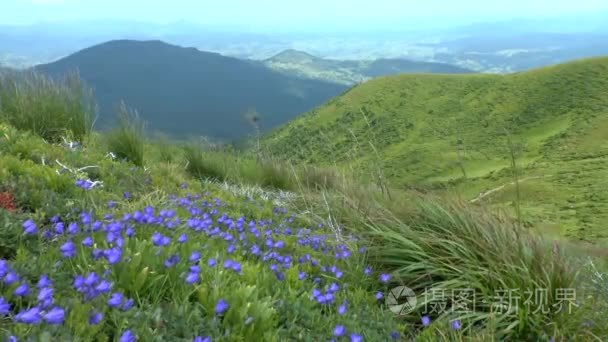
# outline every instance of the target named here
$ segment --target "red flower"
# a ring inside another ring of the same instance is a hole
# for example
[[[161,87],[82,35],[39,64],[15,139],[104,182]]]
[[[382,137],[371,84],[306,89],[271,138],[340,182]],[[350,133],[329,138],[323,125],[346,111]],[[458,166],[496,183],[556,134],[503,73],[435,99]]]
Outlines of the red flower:
[[[2,208],[10,212],[14,211],[16,208],[14,201],[14,200],[11,194],[7,192],[0,192],[0,208]]]

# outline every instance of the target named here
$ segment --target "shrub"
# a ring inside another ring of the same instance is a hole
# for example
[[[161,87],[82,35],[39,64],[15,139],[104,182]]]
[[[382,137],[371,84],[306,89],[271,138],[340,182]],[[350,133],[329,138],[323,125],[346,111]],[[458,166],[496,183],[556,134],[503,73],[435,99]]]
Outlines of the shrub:
[[[77,73],[71,73],[60,79],[54,79],[33,71],[25,72],[0,72],[0,118],[19,129],[31,131],[50,142],[61,142],[66,135],[82,143],[88,136],[92,128],[92,122],[95,106],[92,90],[84,86]]]
[[[14,200],[12,194],[9,192],[0,192],[0,209],[3,209],[9,212],[13,212],[16,208]]]
[[[138,113],[128,109],[124,103],[122,103],[118,115],[118,127],[107,134],[108,148],[119,158],[128,160],[137,166],[143,166],[144,162],[145,136],[144,138],[145,124],[139,117]]]
[[[416,311],[419,315],[429,315],[434,320],[461,320],[465,330],[473,330],[477,327],[491,325],[496,337],[535,340],[546,337],[553,329],[560,328],[561,316],[553,311],[560,301],[558,290],[575,288],[576,273],[557,245],[549,246],[544,240],[508,221],[458,202],[441,203],[425,196],[414,201],[415,212],[408,221],[399,220],[388,212],[384,221],[365,222],[357,231],[374,243],[369,252],[370,257],[395,275],[394,284],[403,284],[411,288],[419,296]],[[459,302],[454,299],[455,291],[474,291],[475,305],[462,312],[456,310]],[[544,307],[552,312],[540,312],[536,306],[524,303],[530,295],[535,296],[540,289],[546,291]],[[522,297],[518,302],[509,302],[497,312],[499,295]],[[445,304],[445,310],[436,313],[430,312],[430,308]]]

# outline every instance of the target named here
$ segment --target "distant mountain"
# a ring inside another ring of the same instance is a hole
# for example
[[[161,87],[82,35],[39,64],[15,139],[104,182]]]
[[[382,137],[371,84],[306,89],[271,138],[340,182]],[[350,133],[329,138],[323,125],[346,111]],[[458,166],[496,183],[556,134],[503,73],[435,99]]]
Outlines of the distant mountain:
[[[567,62],[573,60],[584,58],[608,55],[608,32],[592,33],[563,33],[541,32],[514,32],[505,28],[492,30],[490,24],[487,29],[468,34],[464,37],[433,44],[425,45],[437,52],[432,55],[434,60],[475,70],[495,72],[516,72],[549,65]]]
[[[268,59],[267,61],[277,63],[321,63],[324,61],[323,59],[310,54],[306,52],[292,49],[287,49]]]
[[[264,130],[286,122],[324,102],[347,89],[343,85],[285,75],[268,69],[261,64],[188,48],[179,47],[158,41],[142,41],[120,40],[105,43],[91,47],[52,63],[36,66],[37,70],[58,76],[72,70],[78,70],[82,78],[93,87],[100,107],[100,128],[111,127],[118,103],[124,99],[128,105],[137,109],[152,129],[160,129],[175,136],[202,135],[222,139],[240,138],[251,132],[252,128],[245,118],[245,113],[252,108],[260,115],[260,126]]]
[[[347,85],[351,85],[368,80],[375,77],[403,73],[468,73],[472,71],[459,67],[443,63],[421,62],[402,59],[346,60],[324,59],[299,50],[288,49],[262,62],[271,69],[286,73],[314,79],[336,82]]]
[[[336,165],[358,171],[377,180],[379,169],[384,179],[396,187],[414,185],[431,188],[453,187],[472,200],[486,191],[485,201],[510,205],[515,198],[511,154],[515,154],[521,185],[521,201],[526,217],[554,223],[558,221],[571,233],[588,237],[597,234],[608,238],[605,228],[608,224],[608,115],[608,57],[582,60],[508,75],[477,74],[473,75],[401,75],[381,77],[357,86],[266,136],[261,142],[273,155],[304,164]]]

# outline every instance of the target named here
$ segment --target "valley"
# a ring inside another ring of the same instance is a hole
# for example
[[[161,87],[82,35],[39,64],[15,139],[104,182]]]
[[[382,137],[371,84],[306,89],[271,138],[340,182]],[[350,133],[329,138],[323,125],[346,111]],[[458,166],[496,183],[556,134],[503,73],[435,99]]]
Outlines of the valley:
[[[473,71],[447,64],[427,62],[419,62],[403,59],[347,60],[336,60],[319,58],[302,51],[292,50],[286,50],[262,62],[269,68],[288,74],[294,74],[302,77],[323,80],[343,84],[349,86],[367,81],[375,77],[405,73],[441,73],[448,74],[471,73]]]

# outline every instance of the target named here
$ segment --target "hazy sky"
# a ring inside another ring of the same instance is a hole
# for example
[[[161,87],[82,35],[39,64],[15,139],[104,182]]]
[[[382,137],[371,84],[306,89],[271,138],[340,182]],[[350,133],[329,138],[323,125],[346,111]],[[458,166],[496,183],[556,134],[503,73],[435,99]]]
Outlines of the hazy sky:
[[[0,0],[0,24],[23,24],[41,21],[105,19],[122,19],[142,21],[169,22],[181,20],[204,24],[247,27],[252,28],[309,28],[318,26],[329,27],[365,26],[371,29],[377,26],[399,23],[416,23],[415,25],[450,23],[464,23],[521,18],[540,18],[548,16],[574,15],[608,10],[608,0],[406,0],[207,0],[174,0],[170,1],[154,0]]]

